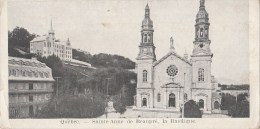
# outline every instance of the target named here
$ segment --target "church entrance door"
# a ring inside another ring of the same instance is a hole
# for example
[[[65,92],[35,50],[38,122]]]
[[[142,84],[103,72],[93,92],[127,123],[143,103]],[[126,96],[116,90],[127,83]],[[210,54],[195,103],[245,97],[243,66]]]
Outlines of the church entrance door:
[[[145,98],[143,98],[142,103],[142,107],[147,107],[147,99]]]
[[[203,110],[204,106],[204,100],[200,99],[199,102],[199,104],[198,104],[200,108],[202,108]]]
[[[169,100],[168,104],[170,104],[167,106],[171,107],[175,107],[176,99],[175,101],[175,96],[172,92],[169,96]]]

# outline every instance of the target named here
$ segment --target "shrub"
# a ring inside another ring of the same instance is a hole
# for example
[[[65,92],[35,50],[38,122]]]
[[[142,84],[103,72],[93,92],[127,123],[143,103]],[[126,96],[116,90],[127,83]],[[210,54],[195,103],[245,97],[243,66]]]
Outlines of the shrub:
[[[202,116],[202,114],[199,107],[194,100],[190,100],[184,104],[184,117],[187,118],[201,118]]]

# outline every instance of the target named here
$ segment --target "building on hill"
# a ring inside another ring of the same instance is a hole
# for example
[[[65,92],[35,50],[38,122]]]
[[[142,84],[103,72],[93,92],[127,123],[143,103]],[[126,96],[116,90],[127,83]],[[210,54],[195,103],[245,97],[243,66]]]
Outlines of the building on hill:
[[[69,38],[65,41],[61,41],[55,38],[55,32],[52,27],[52,23],[51,21],[51,26],[49,31],[47,35],[39,36],[33,39],[30,43],[30,53],[34,53],[40,55],[44,57],[48,57],[49,56],[54,55],[58,56],[61,60],[66,61],[71,61],[72,57],[72,49],[71,44]]]
[[[53,95],[54,90],[53,87],[54,80],[52,76],[52,70],[45,64],[40,62],[35,58],[31,59],[27,59],[14,57],[8,57],[9,81],[9,117],[12,118],[32,118],[36,116],[39,110],[40,111],[46,104],[46,103],[50,101]]]
[[[194,48],[190,60],[187,53],[183,56],[179,55],[175,50],[173,38],[170,38],[170,48],[167,54],[160,59],[156,60],[155,46],[153,40],[153,22],[150,18],[150,10],[148,4],[145,9],[145,17],[142,22],[141,35],[141,42],[139,46],[139,53],[137,58],[136,72],[137,70],[137,93],[135,98],[136,110],[171,111],[179,112],[184,104],[186,102],[192,99],[197,102],[200,108],[203,112],[210,113],[214,110],[220,110],[219,106],[221,100],[217,92],[218,88],[217,82],[211,74],[211,64],[213,55],[210,48],[211,41],[209,38],[209,26],[210,26],[208,14],[205,9],[204,0],[200,0],[200,5],[199,10],[196,16],[195,31],[195,40],[193,43]]]
[[[33,39],[30,43],[30,53],[34,53],[39,55],[43,57],[47,57],[52,55],[56,55],[57,56],[66,64],[67,64],[84,67],[88,67],[95,68],[90,66],[92,65],[86,62],[80,61],[72,58],[72,47],[69,38],[65,41],[61,41],[55,38],[55,31],[54,31],[52,26],[52,22],[51,21],[51,25],[48,35],[39,36]],[[82,51],[83,52],[86,54],[88,52]]]

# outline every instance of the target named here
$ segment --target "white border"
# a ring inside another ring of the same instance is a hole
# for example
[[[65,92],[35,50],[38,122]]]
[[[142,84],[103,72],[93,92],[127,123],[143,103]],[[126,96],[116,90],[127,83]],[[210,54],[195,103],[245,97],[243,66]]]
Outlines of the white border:
[[[91,121],[96,119],[68,119],[77,121],[81,124],[60,124],[61,120],[69,120],[67,119],[22,119],[24,120],[14,119],[8,120],[7,106],[8,102],[8,93],[7,58],[7,31],[7,1],[1,1],[0,29],[1,27],[0,34],[0,57],[1,61],[0,74],[0,106],[1,110],[0,119],[0,128],[46,128],[44,129],[53,128],[82,128],[86,129],[101,128],[127,128],[125,129],[132,128],[182,128],[231,128],[237,129],[254,128],[259,128],[259,98],[259,0],[249,0],[249,38],[250,60],[250,118],[221,118],[223,119],[217,118],[191,119],[196,121],[196,123],[188,124],[179,123],[155,124],[91,124]],[[114,120],[122,120],[125,122],[129,119],[113,119]],[[182,120],[177,118],[173,118],[177,120]],[[162,119],[157,119],[158,121],[162,121]],[[137,119],[130,119],[135,121]],[[148,119],[142,119],[145,120],[150,120]]]

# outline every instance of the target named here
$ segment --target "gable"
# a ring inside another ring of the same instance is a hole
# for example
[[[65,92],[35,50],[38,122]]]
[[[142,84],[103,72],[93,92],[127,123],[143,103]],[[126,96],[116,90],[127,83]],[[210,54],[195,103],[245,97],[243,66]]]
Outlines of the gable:
[[[173,56],[177,58],[190,65],[192,64],[186,59],[180,56],[175,52],[171,50],[169,53],[168,53],[163,57],[159,60],[153,63],[153,67],[154,67],[162,62],[171,56]]]

